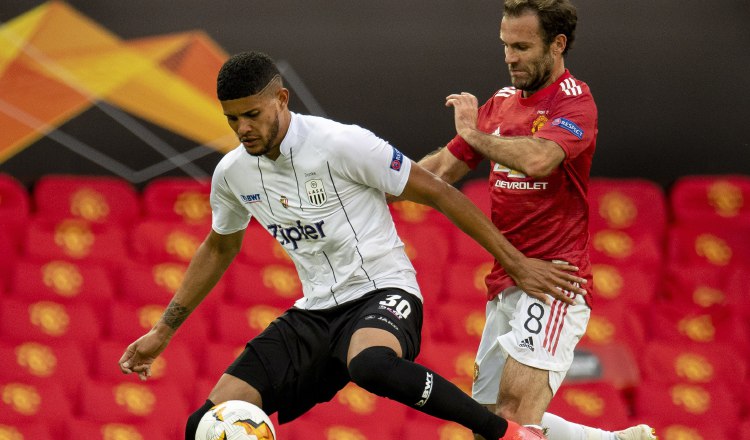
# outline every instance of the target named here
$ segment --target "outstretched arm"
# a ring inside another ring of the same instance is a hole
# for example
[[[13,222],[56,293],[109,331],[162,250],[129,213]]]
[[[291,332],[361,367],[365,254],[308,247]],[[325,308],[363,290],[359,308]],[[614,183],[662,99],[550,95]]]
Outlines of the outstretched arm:
[[[552,302],[548,295],[567,303],[573,303],[560,289],[580,294],[586,294],[585,290],[574,283],[585,284],[586,280],[573,274],[578,268],[568,264],[559,264],[526,257],[519,251],[504,237],[484,214],[464,195],[458,190],[417,164],[413,163],[408,181],[401,197],[437,209],[492,254],[516,283],[521,288],[528,294],[546,303]]]
[[[175,293],[161,318],[150,331],[128,346],[125,352],[119,361],[121,371],[126,374],[137,373],[142,380],[146,380],[151,375],[150,366],[166,347],[174,333],[190,314],[208,294],[218,281],[241,248],[244,230],[232,234],[222,235],[217,233],[212,230],[197,250],[189,265],[182,283]]]

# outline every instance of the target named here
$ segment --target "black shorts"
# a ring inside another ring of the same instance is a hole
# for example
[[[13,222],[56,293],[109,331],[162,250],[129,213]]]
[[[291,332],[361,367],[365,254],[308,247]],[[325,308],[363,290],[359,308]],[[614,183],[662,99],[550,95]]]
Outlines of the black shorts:
[[[318,403],[329,401],[350,381],[346,361],[350,339],[354,332],[361,328],[380,328],[393,334],[399,339],[404,359],[414,360],[420,351],[423,311],[421,301],[415,296],[399,289],[390,288],[371,292],[361,298],[325,310],[307,310],[291,308],[271,323],[264,331],[249,342],[243,352],[227,369],[226,373],[244,380],[260,392],[264,411],[270,414],[279,411],[279,423],[286,423],[303,414]]]

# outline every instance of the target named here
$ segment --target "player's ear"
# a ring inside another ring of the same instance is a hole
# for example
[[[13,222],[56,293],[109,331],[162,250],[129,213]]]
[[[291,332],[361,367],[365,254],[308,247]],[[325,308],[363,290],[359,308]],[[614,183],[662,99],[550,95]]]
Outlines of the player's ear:
[[[277,94],[277,98],[281,107],[285,109],[288,105],[289,99],[289,90],[283,87],[282,87],[278,90]]]
[[[560,55],[564,52],[567,45],[567,37],[563,34],[558,34],[553,40],[552,45],[553,53],[556,55]]]

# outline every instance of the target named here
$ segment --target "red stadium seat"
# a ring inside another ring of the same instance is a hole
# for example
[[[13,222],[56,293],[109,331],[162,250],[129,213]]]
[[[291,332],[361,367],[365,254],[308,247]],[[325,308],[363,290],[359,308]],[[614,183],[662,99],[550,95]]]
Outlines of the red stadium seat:
[[[596,382],[569,384],[563,384],[560,388],[549,406],[548,411],[565,419],[586,425],[608,430],[618,430],[629,425],[629,409],[625,400],[618,390],[608,382]]]
[[[0,343],[0,380],[11,381],[33,381],[44,380],[53,382],[62,386],[66,393],[73,396],[76,392],[82,377],[87,375],[88,365],[84,353],[75,341],[60,341],[53,344],[30,341],[25,341],[12,344],[6,343]]]
[[[736,427],[740,419],[740,407],[736,404],[738,397],[722,384],[705,384],[683,383],[665,384],[660,382],[644,381],[638,388],[635,394],[635,415],[644,420],[654,420],[669,423],[676,423],[691,426],[707,426],[714,425],[732,427]]]
[[[210,180],[206,179],[197,180],[190,178],[161,178],[150,182],[144,189],[142,196],[145,216],[149,218],[170,221],[177,221],[195,224],[210,224],[211,220],[210,193]]]
[[[14,381],[0,380],[0,418],[0,425],[16,425],[23,426],[29,424],[39,425],[40,421],[54,432],[58,432],[71,418],[71,400],[60,385],[50,380],[24,380]]]
[[[750,175],[695,175],[681,177],[672,186],[669,196],[671,212],[675,223],[687,225],[741,225],[750,226]]]
[[[198,356],[193,356],[188,342],[177,339],[173,339],[152,365],[151,370],[152,375],[148,380],[151,384],[167,383],[177,386],[185,399],[191,399],[193,395],[193,390],[185,385],[193,382],[196,377],[196,366],[200,364]],[[125,351],[127,344],[117,341],[101,341],[97,346],[91,364],[91,375],[95,380],[110,381],[123,381],[123,375],[118,366],[118,362]]]
[[[745,264],[750,260],[750,226],[742,226],[724,227],[716,223],[708,225],[675,226],[669,229],[667,257],[670,264],[687,266],[692,265],[705,265],[723,268],[730,268],[734,266]]]
[[[154,423],[169,430],[171,436],[184,431],[184,424],[188,414],[187,404],[180,391],[179,387],[168,383],[160,383],[142,382],[129,376],[119,381],[109,381],[89,380],[83,382],[79,404],[80,412],[80,418],[93,422],[114,423],[140,423],[149,422]]]
[[[652,270],[663,264],[664,256],[663,245],[660,239],[653,236],[648,232],[633,230],[605,229],[590,229],[591,240],[590,255],[593,264],[607,264],[617,266],[626,266]]]
[[[155,304],[135,305],[117,301],[112,305],[111,317],[106,324],[105,333],[108,339],[119,341],[129,344],[150,330],[161,317],[167,304]],[[173,337],[175,341],[182,339],[191,341],[196,347],[201,347],[208,343],[208,319],[212,319],[212,315],[208,314],[199,306],[180,327]]]
[[[683,304],[689,304],[699,308],[708,308],[715,305],[729,305],[743,309],[750,310],[746,302],[745,288],[750,282],[750,269],[742,266],[733,266],[729,268],[705,264],[701,265],[681,265],[673,264],[668,267],[665,277],[665,296],[672,302]]]
[[[110,422],[96,422],[84,419],[71,420],[67,427],[68,439],[105,440],[136,440],[154,438],[169,440],[180,440],[184,438],[184,434],[171,432],[169,431],[177,431],[177,428],[171,429],[165,429],[165,427],[153,422],[120,423]]]
[[[11,238],[11,233],[3,229],[0,229],[0,297],[8,289],[11,282],[12,275],[16,264],[19,259],[19,253]]]
[[[564,383],[569,384],[574,384],[582,382],[602,381],[610,384],[619,390],[626,392],[638,386],[641,380],[641,376],[634,349],[622,342],[616,341],[606,344],[581,343],[576,348],[573,362],[566,375]]]
[[[243,306],[223,304],[218,305],[214,316],[222,317],[213,321],[216,337],[224,343],[240,345],[245,343],[263,331],[272,321],[283,313],[285,309],[260,303],[256,305]]]
[[[15,270],[15,275],[9,290],[12,297],[27,300],[44,300],[57,301],[66,304],[84,302],[92,305],[98,310],[104,312],[114,297],[114,291],[110,277],[106,269],[95,263],[86,263],[60,260],[54,260],[44,263],[37,263],[26,261],[22,261],[17,264]]]
[[[311,439],[343,439],[374,440],[398,438],[404,438],[399,435],[402,427],[388,422],[384,423],[382,419],[378,417],[369,418],[366,423],[359,422],[355,423],[345,419],[341,419],[335,423],[327,423],[319,421],[305,415],[289,424],[289,438],[292,440]]]
[[[153,304],[167,305],[172,299],[175,292],[182,283],[188,264],[175,262],[149,263],[140,263],[134,262],[129,264],[124,264],[119,268],[117,280],[117,300],[138,306]],[[200,308],[201,313],[211,313],[218,303],[222,301],[227,283],[222,278],[202,302]]]
[[[133,186],[122,178],[103,176],[57,175],[47,175],[38,179],[33,188],[33,195],[36,211],[36,217],[42,219],[57,223],[65,219],[74,218],[85,220],[92,223],[117,223],[121,225],[130,225],[140,216],[140,208],[138,196]]]
[[[12,239],[14,248],[18,249],[21,245],[30,214],[30,197],[28,191],[20,182],[10,175],[4,173],[0,173],[0,223],[8,233],[8,237]]]
[[[225,276],[227,288],[225,297],[229,303],[246,306],[253,305],[265,305],[285,309],[292,306],[295,301],[303,296],[301,282],[294,266],[283,264],[245,264],[238,261],[229,268]]]
[[[43,419],[39,420],[22,422],[8,422],[4,423],[0,422],[0,439],[17,440],[52,440],[57,438],[51,435],[52,430]]]
[[[380,397],[365,390],[353,383],[349,383],[334,396],[330,401],[316,406],[302,417],[307,420],[311,419],[331,425],[346,421],[348,426],[366,426],[377,420],[387,420],[389,425],[396,428],[404,424],[406,420],[406,406],[392,400]]]
[[[744,437],[736,437],[737,433],[737,426],[724,426],[711,423],[707,424],[689,423],[678,423],[670,422],[669,416],[665,416],[664,420],[656,419],[649,425],[655,428],[658,438],[662,440],[685,440],[683,439],[698,440],[731,439],[739,438],[745,440]]]
[[[293,262],[279,242],[261,225],[255,220],[252,219],[245,232],[243,246],[237,258],[240,261],[247,264],[255,264],[259,265],[276,264],[288,265],[293,267]]]
[[[640,320],[641,312],[639,306],[623,304],[598,304],[593,307],[586,332],[580,342],[584,346],[602,346],[614,343],[624,343],[635,353],[639,352],[645,340],[645,332],[644,323]]]
[[[125,233],[119,225],[95,224],[83,220],[73,219],[67,219],[54,224],[36,220],[29,225],[24,247],[26,258],[30,260],[43,263],[52,260],[61,260],[99,263],[112,268],[129,257],[125,244]]]
[[[661,271],[657,268],[650,270],[634,266],[596,263],[592,265],[592,270],[594,282],[594,301],[595,307],[611,303],[622,304],[644,305],[652,303],[656,297],[661,284]]]
[[[588,194],[590,206],[590,222],[592,230],[597,231],[606,229],[619,230],[632,232],[639,236],[638,232],[653,236],[659,244],[663,240],[667,224],[667,202],[663,189],[655,183],[644,179],[627,178],[619,179],[597,177],[590,180]]]
[[[402,224],[397,227],[398,234],[401,240],[404,244],[406,253],[417,271],[434,267],[442,269],[447,265],[451,244],[451,240],[444,228],[431,222],[430,224]]]
[[[429,336],[434,341],[462,344],[468,347],[477,347],[481,339],[486,317],[485,307],[486,303],[485,299],[480,297],[472,300],[443,302],[425,308],[425,320],[431,323]]]
[[[445,271],[444,279],[443,296],[446,300],[455,302],[459,301],[463,301],[474,304],[483,303],[487,298],[487,288],[485,282],[485,278],[491,271],[494,263],[490,259],[482,262],[468,263],[459,262],[451,263],[449,269]]]
[[[478,347],[463,343],[451,343],[431,341],[424,344],[423,343],[421,353],[415,361],[431,369],[460,388],[470,396],[473,378],[476,349]]]
[[[409,409],[408,413],[408,420],[410,421],[403,426],[402,436],[394,438],[413,439],[439,439],[462,440],[473,440],[474,436],[470,430],[456,423],[429,416],[415,410]]]
[[[739,378],[746,377],[748,369],[747,361],[733,349],[731,344],[724,343],[704,344],[676,344],[664,341],[650,341],[646,346],[641,357],[642,372],[645,380],[653,382],[678,383],[723,383],[729,386],[733,386]]]
[[[675,344],[688,344],[693,343],[710,345],[718,343],[728,343],[745,356],[748,352],[748,337],[747,330],[739,315],[729,306],[714,306],[707,308],[700,308],[675,304],[660,304],[652,306],[647,323],[649,328],[648,332],[651,338]]]
[[[55,344],[65,341],[76,341],[82,347],[90,345],[100,337],[101,318],[95,312],[93,307],[85,303],[73,304],[66,304],[50,301],[24,301],[12,299],[0,300],[0,335],[4,341],[11,342],[37,341],[47,344]]]
[[[136,260],[145,263],[156,263],[171,262],[188,263],[191,259],[210,231],[210,226],[205,224],[190,224],[179,222],[155,220],[146,220],[137,224],[130,234],[131,249]]]
[[[203,363],[198,366],[198,377],[206,379],[201,381],[196,388],[196,396],[193,400],[198,402],[198,405],[202,405],[211,390],[229,365],[244,351],[247,340],[240,343],[229,343],[222,340],[217,340],[217,342],[208,345],[203,349],[204,353]]]

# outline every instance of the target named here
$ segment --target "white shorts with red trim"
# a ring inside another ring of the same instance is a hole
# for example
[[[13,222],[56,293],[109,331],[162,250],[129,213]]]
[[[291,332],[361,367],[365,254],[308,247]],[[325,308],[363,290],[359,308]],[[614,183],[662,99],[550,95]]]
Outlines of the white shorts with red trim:
[[[500,377],[506,357],[510,356],[522,364],[549,371],[549,380],[553,395],[558,389],[573,360],[575,346],[584,334],[590,315],[590,310],[581,295],[575,295],[575,305],[569,305],[557,300],[553,301],[551,307],[527,295],[519,288],[514,286],[507,289],[486,305],[486,321],[475,362],[474,381],[472,391],[474,399],[483,404],[495,404],[498,396]]]

